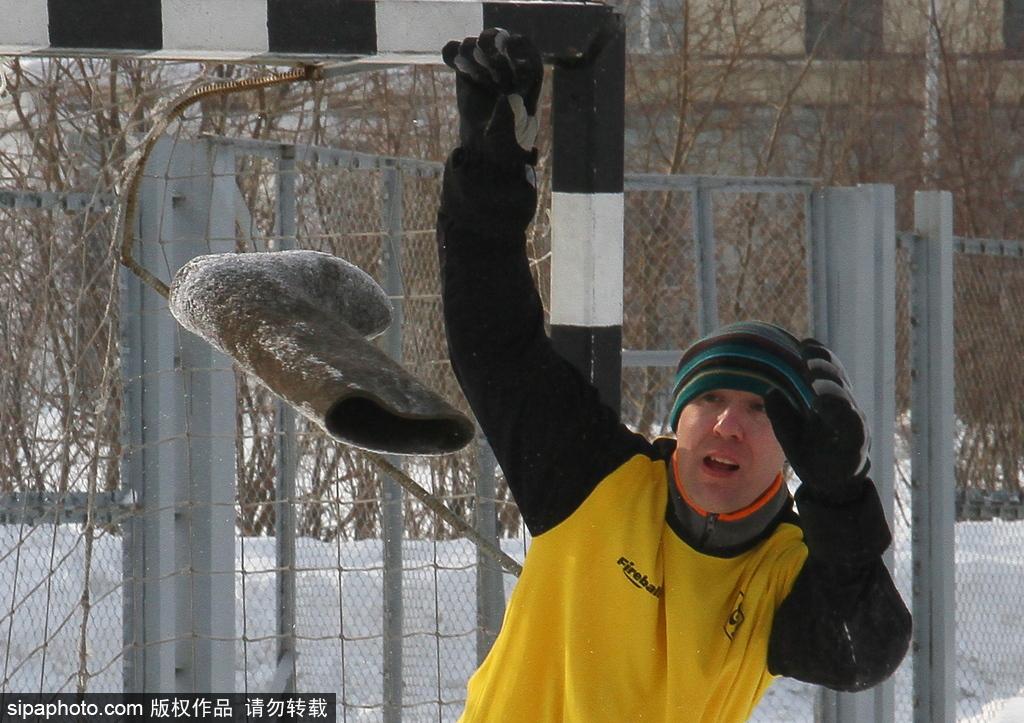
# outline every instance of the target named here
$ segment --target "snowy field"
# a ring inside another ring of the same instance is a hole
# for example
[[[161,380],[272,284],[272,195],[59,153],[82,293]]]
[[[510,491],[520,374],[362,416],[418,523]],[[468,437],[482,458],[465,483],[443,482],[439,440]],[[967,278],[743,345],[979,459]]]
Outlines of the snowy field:
[[[0,527],[0,646],[5,690],[19,692],[75,690],[82,654],[87,655],[88,691],[120,691],[121,682],[121,539],[105,535],[94,541],[89,568],[90,614],[86,650],[81,650],[81,606],[87,550],[77,526]],[[299,662],[300,691],[336,693],[345,707],[339,711],[339,721],[380,721],[381,681],[381,546],[379,542],[322,543],[303,540],[298,550]],[[1024,522],[966,522],[957,525],[957,588],[959,721],[1024,723],[1024,632],[1019,611],[1024,592]],[[407,541],[404,548],[404,721],[455,720],[461,708],[465,682],[475,665],[474,548],[464,541],[435,543]],[[238,543],[237,612],[237,690],[265,693],[274,673],[274,539],[247,539]],[[783,680],[772,687],[752,720],[764,722],[812,723],[815,689]],[[908,600],[910,540],[899,531],[896,546],[897,581]],[[909,720],[911,677],[909,664],[896,677],[898,721]],[[522,543],[509,540],[505,550],[521,559]],[[506,575],[508,592],[515,580]]]

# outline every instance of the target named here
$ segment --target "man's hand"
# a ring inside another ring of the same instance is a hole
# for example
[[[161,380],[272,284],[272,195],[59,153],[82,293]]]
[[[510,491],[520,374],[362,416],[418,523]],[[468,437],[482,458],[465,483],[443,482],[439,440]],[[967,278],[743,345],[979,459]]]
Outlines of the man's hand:
[[[790,464],[802,483],[808,485],[818,497],[842,503],[860,495],[870,464],[869,457],[870,437],[864,415],[855,402],[847,374],[842,364],[832,352],[814,339],[805,339],[801,344],[801,353],[806,362],[808,378],[815,393],[811,408],[802,413],[793,408],[779,391],[771,391],[766,395],[765,406],[776,436]]]
[[[497,28],[488,28],[477,38],[449,42],[443,49],[443,61],[456,71],[458,105],[460,116],[460,144],[463,149],[484,158],[497,166],[508,168],[536,163],[535,143],[539,125],[536,113],[543,77],[543,63],[539,52],[528,38]]]

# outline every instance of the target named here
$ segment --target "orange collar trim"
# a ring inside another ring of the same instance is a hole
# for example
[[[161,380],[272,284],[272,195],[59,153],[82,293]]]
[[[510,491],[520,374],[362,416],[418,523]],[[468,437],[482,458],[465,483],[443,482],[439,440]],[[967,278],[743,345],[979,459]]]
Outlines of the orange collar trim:
[[[731,512],[718,514],[718,519],[726,522],[739,520],[749,516],[765,506],[778,493],[783,481],[783,475],[780,470],[771,484],[758,498],[744,508]],[[678,468],[678,450],[674,450],[672,456],[675,486],[686,503],[701,516],[705,517],[711,514],[698,505],[687,493],[682,483]]]

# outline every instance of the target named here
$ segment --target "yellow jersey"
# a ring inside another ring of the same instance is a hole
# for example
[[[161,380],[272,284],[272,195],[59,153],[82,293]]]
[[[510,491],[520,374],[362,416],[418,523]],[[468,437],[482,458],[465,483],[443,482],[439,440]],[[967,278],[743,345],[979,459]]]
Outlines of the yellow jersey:
[[[569,518],[533,539],[522,574],[508,604],[502,631],[486,660],[470,680],[463,721],[693,722],[745,721],[773,679],[767,668],[767,648],[774,612],[788,593],[808,554],[799,527],[784,523],[754,548],[731,558],[702,554],[680,539],[665,521],[668,490],[665,461],[638,454],[604,480]]]

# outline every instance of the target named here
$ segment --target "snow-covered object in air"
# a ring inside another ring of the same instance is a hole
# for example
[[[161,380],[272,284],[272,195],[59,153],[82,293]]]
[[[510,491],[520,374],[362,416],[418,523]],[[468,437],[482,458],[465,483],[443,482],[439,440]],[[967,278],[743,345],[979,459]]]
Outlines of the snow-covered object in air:
[[[297,250],[264,253],[216,254],[196,257],[177,271],[170,288],[169,304],[172,315],[180,324],[232,358],[243,369],[261,380],[269,389],[341,442],[367,450],[399,454],[445,454],[462,448],[474,437],[473,423],[367,340],[382,333],[391,322],[391,307],[385,292],[361,269],[333,255],[312,251]]]

